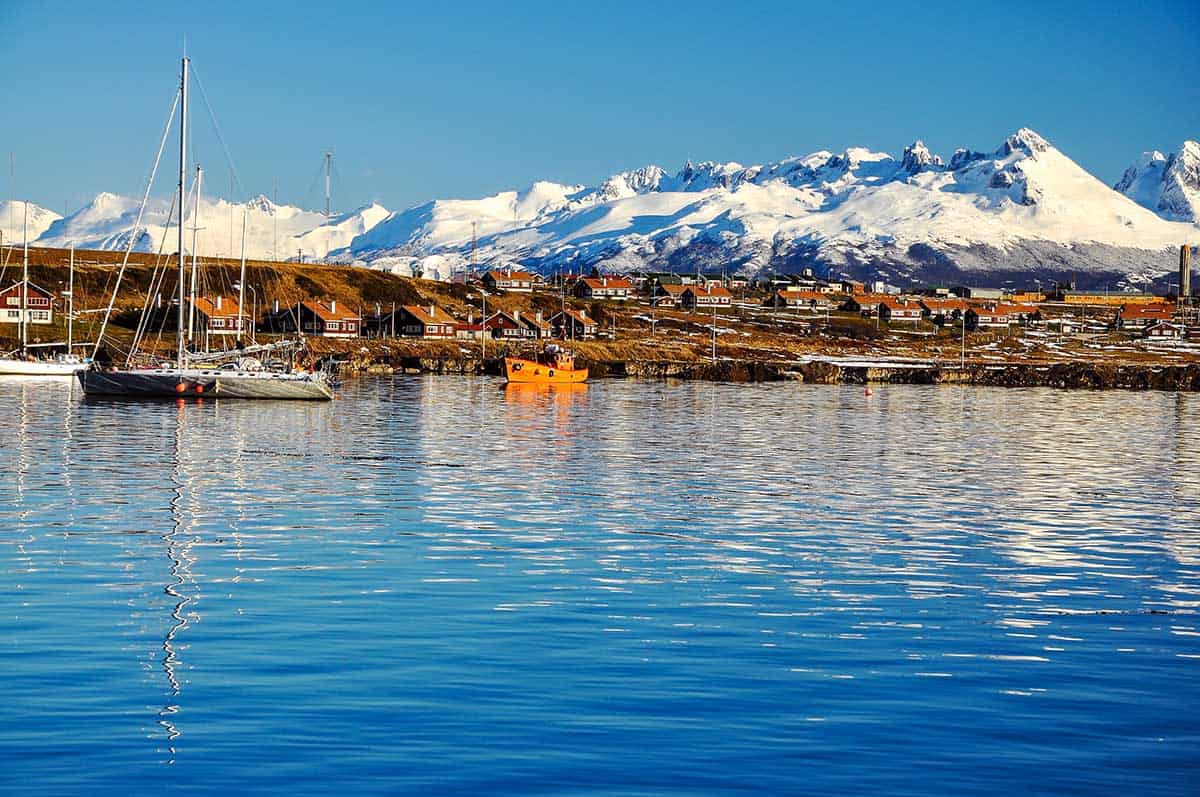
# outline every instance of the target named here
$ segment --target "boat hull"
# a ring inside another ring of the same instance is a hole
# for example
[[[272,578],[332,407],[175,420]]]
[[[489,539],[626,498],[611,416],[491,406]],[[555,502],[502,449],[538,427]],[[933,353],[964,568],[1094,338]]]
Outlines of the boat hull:
[[[0,375],[55,376],[70,376],[88,368],[88,364],[53,361],[31,361],[3,358],[0,362]]]
[[[130,370],[105,371],[91,370],[79,372],[78,377],[85,395],[117,397],[159,398],[200,397],[251,399],[326,401],[333,399],[332,389],[325,380],[308,375],[193,369],[155,369],[146,371]]]
[[[506,375],[509,382],[525,384],[578,384],[586,381],[588,377],[588,369],[558,369],[536,361],[519,358],[505,358]]]

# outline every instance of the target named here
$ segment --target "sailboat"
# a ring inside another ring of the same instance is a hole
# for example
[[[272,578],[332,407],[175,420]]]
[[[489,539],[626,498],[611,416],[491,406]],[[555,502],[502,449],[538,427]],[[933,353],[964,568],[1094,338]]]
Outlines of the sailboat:
[[[85,395],[133,398],[196,396],[211,396],[223,398],[312,400],[326,401],[334,398],[329,378],[321,372],[300,372],[264,368],[261,361],[249,356],[251,349],[240,349],[235,360],[217,366],[210,354],[194,354],[188,351],[184,325],[185,289],[185,267],[184,198],[188,195],[186,186],[189,58],[182,58],[179,95],[180,119],[179,151],[178,302],[175,361],[138,369],[128,359],[124,368],[105,368],[94,362],[90,368],[77,374]],[[118,276],[105,318],[106,324],[121,282]],[[255,352],[277,350],[281,344],[254,347]],[[93,354],[93,361],[103,339],[104,324]],[[195,281],[193,277],[190,300],[195,307]],[[130,248],[141,219],[139,214]]]
[[[68,311],[68,339],[66,343],[66,353],[47,358],[35,358],[29,349],[55,347],[63,344],[28,344],[28,328],[31,314],[29,298],[31,284],[29,280],[28,229],[28,201],[25,208],[22,281],[13,285],[6,293],[16,288],[19,294],[19,310],[20,347],[16,352],[0,357],[0,375],[49,376],[70,376],[88,367],[88,363],[72,353],[71,329],[73,314],[73,290],[74,260],[72,251],[70,287],[68,293],[70,304]]]

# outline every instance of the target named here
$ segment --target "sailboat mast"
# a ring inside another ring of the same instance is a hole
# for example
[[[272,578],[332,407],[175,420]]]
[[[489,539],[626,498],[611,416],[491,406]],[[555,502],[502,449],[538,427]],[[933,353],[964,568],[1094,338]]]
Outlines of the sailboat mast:
[[[248,215],[248,206],[244,206],[241,246],[240,278],[238,284],[238,338],[244,340],[245,334],[244,295],[246,283],[246,230]]]
[[[69,356],[72,352],[73,334],[73,290],[74,272],[75,250],[73,245],[70,249],[69,262],[68,299],[67,332],[67,353]]]
[[[202,189],[202,169],[197,165],[196,174],[196,190],[193,209],[193,221],[192,262],[190,286],[187,336],[190,343],[194,337],[195,304],[198,285],[198,231],[201,229],[199,225],[199,213],[200,197]]]
[[[179,189],[178,267],[178,301],[177,324],[177,367],[183,368],[185,356],[185,343],[183,331],[184,282],[185,269],[184,264],[185,251],[184,247],[185,239],[184,224],[186,189],[186,130],[188,114],[188,79],[189,59],[185,56],[181,63],[181,105],[180,128]]]
[[[21,293],[21,308],[20,341],[22,354],[26,352],[28,332],[28,288],[29,284],[28,265],[28,201],[24,201],[23,239],[23,279]]]

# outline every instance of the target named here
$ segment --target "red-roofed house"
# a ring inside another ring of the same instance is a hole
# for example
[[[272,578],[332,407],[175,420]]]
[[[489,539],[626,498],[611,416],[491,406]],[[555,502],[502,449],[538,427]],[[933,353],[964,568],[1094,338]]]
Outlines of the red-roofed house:
[[[508,268],[488,271],[483,277],[483,284],[488,290],[495,291],[522,292],[532,292],[533,286],[533,276],[526,271]]]
[[[962,299],[945,299],[928,297],[920,299],[920,304],[930,321],[940,326],[953,322],[958,322],[966,311],[968,306],[966,301]]]
[[[878,307],[880,319],[886,323],[899,322],[919,322],[923,316],[923,309],[920,304],[891,297],[886,297],[880,300]]]
[[[357,311],[346,307],[335,300],[312,300],[300,302],[296,309],[299,316],[300,332],[308,335],[330,337],[357,337],[359,333],[359,316]]]
[[[832,302],[827,294],[811,290],[785,290],[776,291],[773,296],[764,301],[764,305],[776,307],[780,306],[801,308],[813,311],[824,311],[832,308]]]
[[[243,322],[241,311],[236,299],[219,295],[215,297],[197,297],[194,303],[197,331],[202,334],[219,335],[241,335]],[[249,318],[244,322],[249,324]]]
[[[732,294],[721,285],[711,284],[706,286],[692,285],[687,286],[681,297],[682,306],[689,309],[699,309],[717,307],[729,307],[732,302]]]
[[[653,301],[655,306],[678,307],[682,306],[682,299],[683,293],[687,290],[687,286],[680,284],[664,284],[658,286]]]
[[[440,339],[456,337],[456,320],[442,309],[433,304],[425,305],[405,305],[395,310],[395,321],[394,325],[398,335],[408,337],[417,337],[429,339]],[[392,327],[391,319],[386,317],[383,326]]]
[[[1163,304],[1127,304],[1122,306],[1116,316],[1114,324],[1117,329],[1132,331],[1142,331],[1155,324],[1162,322],[1171,322],[1175,311],[1171,306]]]
[[[569,308],[553,316],[550,321],[554,328],[556,336],[565,339],[581,340],[594,337],[598,330],[597,321],[587,316],[585,311]]]
[[[1179,339],[1184,337],[1187,333],[1187,329],[1183,325],[1174,323],[1169,321],[1160,321],[1147,326],[1143,333],[1144,337],[1155,339]]]
[[[631,281],[623,277],[601,275],[597,277],[585,277],[580,279],[575,283],[574,290],[576,296],[583,299],[608,299],[625,300],[629,298],[633,290],[633,285]]]
[[[26,290],[26,321],[30,324],[52,324],[52,314],[53,294],[30,282]],[[21,320],[21,306],[22,282],[18,281],[0,292],[0,323],[20,324]]]

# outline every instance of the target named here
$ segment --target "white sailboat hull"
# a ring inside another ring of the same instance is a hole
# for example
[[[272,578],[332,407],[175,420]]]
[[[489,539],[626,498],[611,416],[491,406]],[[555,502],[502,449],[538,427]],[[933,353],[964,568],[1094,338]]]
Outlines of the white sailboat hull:
[[[0,358],[0,375],[61,376],[70,376],[88,368],[88,364],[81,362],[74,362],[47,360],[47,361]]]
[[[333,391],[326,379],[312,374],[293,374],[223,369],[185,369],[164,368],[141,370],[88,370],[79,372],[78,377],[85,395],[117,397],[166,398],[194,397],[327,401],[333,399]]]

